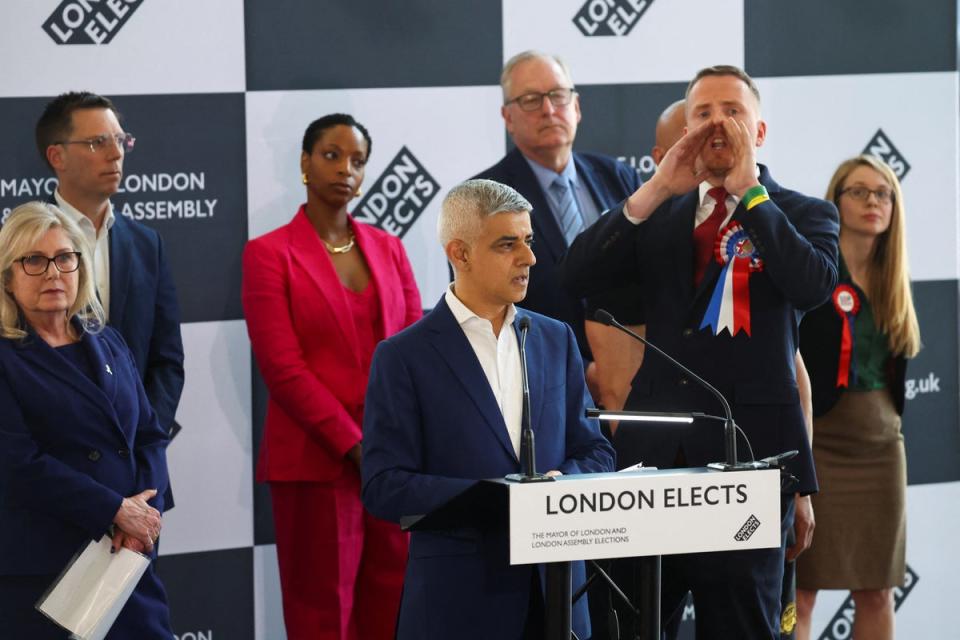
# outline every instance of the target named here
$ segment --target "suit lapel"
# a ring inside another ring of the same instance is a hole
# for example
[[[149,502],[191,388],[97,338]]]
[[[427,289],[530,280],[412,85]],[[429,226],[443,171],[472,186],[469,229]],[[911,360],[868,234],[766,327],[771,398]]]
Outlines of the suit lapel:
[[[540,428],[540,420],[543,413],[544,390],[544,376],[545,356],[541,347],[540,330],[537,324],[531,321],[526,343],[527,373],[530,387],[531,407],[531,427],[535,434],[539,434]],[[519,346],[520,330],[518,323],[521,317],[530,315],[523,310],[517,307],[517,314],[513,323]]]
[[[384,333],[379,335],[386,336],[387,327],[400,326],[401,323],[393,318],[399,309],[387,303],[389,299],[385,292],[392,283],[386,280],[391,268],[391,259],[388,245],[375,240],[369,227],[358,223],[351,218],[351,224],[359,250],[361,251],[368,266],[371,278],[370,286],[375,286],[380,309],[381,326]]]
[[[123,433],[112,401],[117,392],[117,384],[113,375],[107,373],[107,367],[114,372],[117,367],[112,355],[99,344],[97,338],[84,333],[81,340],[96,377],[94,382],[74,366],[63,356],[33,333],[17,346],[17,351],[22,359],[31,366],[42,369],[55,379],[71,388],[99,408],[110,420],[128,444],[132,443],[132,434]]]
[[[125,225],[129,224],[121,215],[117,215],[108,235],[110,270],[109,278],[110,282],[110,307],[107,311],[110,324],[118,327],[122,326],[126,305],[126,300],[130,284],[131,273],[129,256],[133,253],[132,241],[126,232]]]
[[[574,153],[572,157],[576,166],[578,179],[583,181],[594,202],[597,206],[601,215],[607,210],[617,204],[617,201],[612,200],[610,190],[601,189],[597,183],[597,178],[591,167],[585,163]]]
[[[433,346],[443,360],[447,362],[452,373],[482,416],[488,428],[510,458],[517,460],[517,455],[509,438],[504,419],[482,368],[467,338],[442,297],[435,308],[423,320],[431,331],[430,337]]]
[[[349,308],[345,292],[331,261],[324,248],[322,242],[306,216],[304,207],[302,207],[288,227],[290,250],[293,258],[314,285],[322,298],[330,308],[336,319],[335,323],[343,338],[350,347],[349,351],[355,359],[356,366],[360,366],[358,351],[359,341]]]
[[[535,175],[520,151],[516,149],[510,153],[509,171],[511,175],[509,179],[517,191],[524,195],[532,205],[531,220],[536,243],[546,247],[555,262],[566,252],[566,241]]]
[[[675,199],[670,207],[666,224],[668,228],[665,251],[671,253],[674,259],[675,290],[681,293],[682,300],[689,304],[694,300],[693,283],[693,243],[692,238],[698,198],[695,191]]]

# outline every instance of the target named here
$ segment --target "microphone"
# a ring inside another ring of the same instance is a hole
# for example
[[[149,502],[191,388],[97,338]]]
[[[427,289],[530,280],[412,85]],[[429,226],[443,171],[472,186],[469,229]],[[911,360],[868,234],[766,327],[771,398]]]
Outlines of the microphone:
[[[518,322],[520,333],[519,343],[522,387],[521,442],[520,448],[521,474],[508,474],[505,479],[512,481],[527,482],[552,481],[553,478],[537,473],[535,457],[535,438],[532,426],[529,381],[527,370],[527,361],[525,347],[527,335],[531,325],[529,316],[522,316]]]
[[[629,335],[657,353],[694,380],[718,399],[724,410],[725,462],[719,463],[710,463],[708,467],[725,471],[734,471],[765,468],[769,465],[765,462],[759,463],[754,462],[738,463],[737,458],[737,450],[736,433],[739,428],[734,422],[731,409],[727,400],[718,390],[691,370],[642,336],[632,331],[617,321],[612,314],[603,309],[597,309],[594,314],[594,319],[601,324],[613,327]]]

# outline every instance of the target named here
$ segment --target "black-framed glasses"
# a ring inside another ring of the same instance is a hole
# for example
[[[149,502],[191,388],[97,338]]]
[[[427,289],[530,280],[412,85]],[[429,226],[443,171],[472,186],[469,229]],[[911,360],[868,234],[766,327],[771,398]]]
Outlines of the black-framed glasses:
[[[60,273],[70,273],[75,271],[79,268],[81,252],[65,252],[57,255],[52,258],[39,254],[26,256],[20,258],[15,261],[20,263],[24,272],[28,275],[33,276],[41,276],[45,274],[49,268],[49,264],[53,263]]]
[[[880,203],[888,203],[892,202],[894,196],[892,191],[888,189],[882,188],[876,190],[872,190],[861,186],[856,186],[842,189],[839,195],[848,194],[856,200],[867,201],[872,193]]]
[[[521,110],[528,112],[535,111],[541,108],[544,98],[548,98],[552,106],[556,108],[565,106],[571,103],[573,96],[578,92],[573,88],[557,88],[544,93],[532,93],[524,94],[513,99],[506,101],[505,104],[516,103]]]
[[[110,144],[114,144],[126,153],[132,152],[135,146],[136,138],[130,133],[121,133],[119,134],[103,134],[89,139],[79,140],[67,140],[57,141],[53,144],[83,144],[88,145],[92,153],[104,152]]]

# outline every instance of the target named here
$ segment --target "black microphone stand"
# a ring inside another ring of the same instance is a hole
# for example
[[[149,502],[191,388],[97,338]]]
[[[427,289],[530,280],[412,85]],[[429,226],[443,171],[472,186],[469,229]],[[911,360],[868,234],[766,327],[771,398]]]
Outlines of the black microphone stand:
[[[758,467],[756,462],[737,462],[737,432],[738,428],[734,421],[731,409],[727,400],[718,390],[691,370],[658,347],[620,323],[610,313],[603,309],[598,309],[595,313],[594,318],[597,322],[614,327],[641,342],[647,347],[653,350],[698,383],[718,399],[724,410],[724,437],[725,461],[708,463],[709,468],[725,471],[732,471],[755,470],[766,466]],[[709,417],[702,414],[689,414],[694,417]]]
[[[522,389],[521,437],[520,452],[521,472],[507,475],[505,479],[509,481],[525,483],[535,482],[554,481],[553,477],[537,473],[535,457],[535,438],[532,425],[529,382],[526,359],[525,344],[530,325],[530,317],[522,316],[518,323],[520,331],[520,354]]]

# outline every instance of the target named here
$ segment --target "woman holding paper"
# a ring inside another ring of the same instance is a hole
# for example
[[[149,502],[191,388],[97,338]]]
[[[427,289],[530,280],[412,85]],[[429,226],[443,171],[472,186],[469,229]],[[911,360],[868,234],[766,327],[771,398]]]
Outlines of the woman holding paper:
[[[113,550],[123,547],[152,556],[160,532],[167,475],[165,452],[168,441],[144,393],[132,356],[118,333],[106,325],[95,287],[90,256],[80,227],[53,205],[32,201],[13,210],[0,231],[0,278],[4,287],[0,300],[0,636],[36,640],[65,638],[68,634],[33,608],[80,548],[110,532]],[[165,593],[151,563],[106,638],[169,639],[172,635]]]

